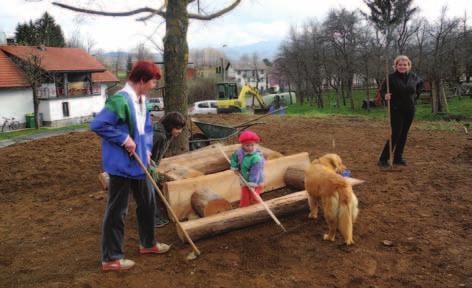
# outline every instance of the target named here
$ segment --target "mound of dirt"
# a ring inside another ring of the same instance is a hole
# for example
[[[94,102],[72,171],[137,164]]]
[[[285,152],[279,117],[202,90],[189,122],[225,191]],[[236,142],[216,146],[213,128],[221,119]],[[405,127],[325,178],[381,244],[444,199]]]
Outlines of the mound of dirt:
[[[359,199],[360,213],[354,228],[355,246],[346,248],[339,234],[334,243],[321,240],[326,227],[322,217],[315,222],[307,217],[308,211],[280,219],[289,232],[283,234],[272,221],[196,242],[203,255],[192,261],[185,260],[191,248],[179,241],[173,224],[156,230],[157,240],[174,244],[167,255],[143,257],[139,255],[134,206],[131,202],[126,224],[125,256],[136,261],[138,265],[127,273],[100,273],[100,230],[106,199],[100,191],[97,176],[101,169],[100,139],[91,132],[76,133],[10,146],[0,150],[0,287],[294,287],[470,287],[472,266],[472,213],[470,146],[460,133],[421,130],[413,126],[404,154],[409,164],[398,173],[381,172],[375,165],[388,131],[386,122],[349,118],[270,117],[264,119],[265,124],[250,128],[261,135],[263,145],[287,155],[307,151],[312,159],[329,152],[339,153],[355,178],[363,179],[367,182],[354,188]],[[248,121],[248,115],[213,115],[199,118],[204,121],[233,125]]]

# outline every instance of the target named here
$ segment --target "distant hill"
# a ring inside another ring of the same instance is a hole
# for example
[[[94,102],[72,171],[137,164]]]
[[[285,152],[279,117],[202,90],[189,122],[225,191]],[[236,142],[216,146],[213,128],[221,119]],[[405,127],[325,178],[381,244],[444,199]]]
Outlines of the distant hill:
[[[224,48],[224,52],[229,59],[238,60],[241,56],[245,54],[251,56],[256,51],[260,59],[266,58],[272,60],[277,55],[279,47],[282,43],[281,40],[271,40],[269,41],[264,41],[249,45],[237,46],[232,46]],[[110,63],[118,57],[123,61],[126,61],[128,53],[121,51],[119,52],[115,51],[110,52],[105,52],[102,56],[106,62]],[[156,53],[154,56],[155,61],[162,61],[162,55]]]
[[[250,56],[256,51],[260,59],[267,58],[272,60],[278,53],[278,49],[281,43],[281,40],[271,40],[269,41],[259,42],[254,44],[235,47],[226,47],[224,50],[228,58],[233,59],[239,59],[242,55],[246,54]]]

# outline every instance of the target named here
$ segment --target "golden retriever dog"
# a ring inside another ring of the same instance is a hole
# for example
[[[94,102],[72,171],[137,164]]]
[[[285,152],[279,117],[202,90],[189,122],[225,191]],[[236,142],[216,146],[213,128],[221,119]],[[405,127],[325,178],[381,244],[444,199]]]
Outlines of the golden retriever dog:
[[[342,162],[341,158],[336,154],[327,154],[322,157],[313,161],[305,173],[305,188],[308,194],[308,199],[311,212],[308,216],[317,220],[318,212],[318,202],[320,198],[323,209],[324,217],[329,227],[328,233],[324,235],[323,240],[334,241],[337,228],[339,229],[347,245],[353,244],[353,226],[358,214],[358,200],[352,189],[352,185],[348,183],[344,177],[338,174],[346,169]]]

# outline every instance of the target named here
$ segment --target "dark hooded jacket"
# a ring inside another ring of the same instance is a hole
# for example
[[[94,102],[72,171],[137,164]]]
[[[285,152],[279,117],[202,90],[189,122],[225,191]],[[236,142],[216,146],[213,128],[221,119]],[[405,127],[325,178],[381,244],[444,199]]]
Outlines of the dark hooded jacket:
[[[416,100],[419,96],[423,87],[423,80],[415,74],[411,72],[407,73],[399,73],[397,71],[389,75],[389,82],[391,97],[391,106],[393,110],[410,111],[415,109],[415,104]],[[386,82],[384,81],[381,91],[382,98],[384,98],[387,91]]]
[[[167,132],[163,124],[159,123],[154,124],[153,144],[152,151],[151,150],[152,156],[152,160],[158,165],[165,154],[170,144],[171,140],[171,133]]]

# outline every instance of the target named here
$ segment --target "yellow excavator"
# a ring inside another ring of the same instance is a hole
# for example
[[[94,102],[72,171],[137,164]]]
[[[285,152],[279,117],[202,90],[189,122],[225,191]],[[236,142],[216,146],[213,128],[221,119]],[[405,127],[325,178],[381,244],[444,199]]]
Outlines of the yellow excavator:
[[[236,83],[226,82],[222,82],[216,84],[217,92],[217,99],[218,113],[231,113],[240,112],[248,110],[248,108],[254,111],[254,113],[265,113],[269,110],[267,106],[257,89],[247,84],[244,85],[238,93],[238,88]],[[255,102],[257,100],[258,104],[257,106]]]

